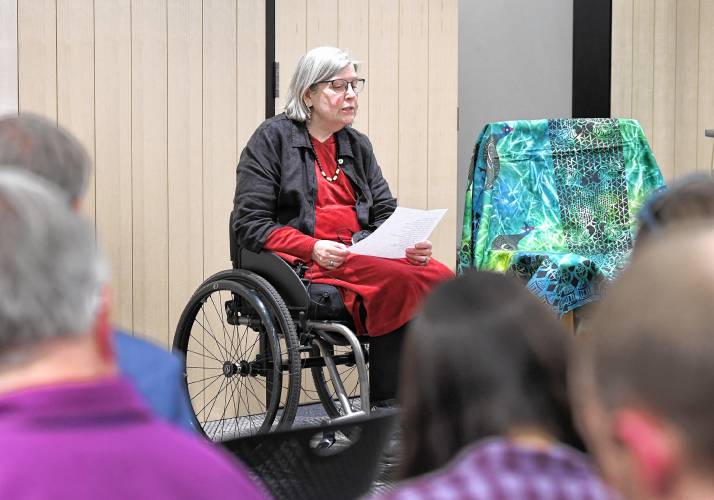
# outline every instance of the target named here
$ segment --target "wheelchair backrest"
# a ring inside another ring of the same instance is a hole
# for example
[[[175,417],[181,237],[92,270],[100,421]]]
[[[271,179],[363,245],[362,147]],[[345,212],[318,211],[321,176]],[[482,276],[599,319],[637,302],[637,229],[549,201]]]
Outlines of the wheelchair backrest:
[[[310,301],[306,286],[292,267],[285,261],[274,253],[265,251],[257,253],[248,250],[239,246],[237,242],[229,220],[229,238],[231,259],[234,269],[242,269],[254,272],[265,279],[274,287],[290,310],[307,310]]]

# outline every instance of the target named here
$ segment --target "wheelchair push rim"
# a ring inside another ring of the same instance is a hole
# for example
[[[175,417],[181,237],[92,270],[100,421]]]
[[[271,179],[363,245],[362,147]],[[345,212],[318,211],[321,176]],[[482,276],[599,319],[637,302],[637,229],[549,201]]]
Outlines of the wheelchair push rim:
[[[294,376],[295,346],[294,330],[285,335],[285,320],[280,314],[284,314],[269,291],[232,280],[218,279],[204,283],[196,292],[187,305],[179,321],[174,341],[174,349],[182,352],[186,360],[185,378],[186,388],[194,410],[197,426],[210,439],[218,441],[240,436],[270,431],[277,417],[279,427],[288,427],[295,418],[298,388],[292,387],[299,378]]]

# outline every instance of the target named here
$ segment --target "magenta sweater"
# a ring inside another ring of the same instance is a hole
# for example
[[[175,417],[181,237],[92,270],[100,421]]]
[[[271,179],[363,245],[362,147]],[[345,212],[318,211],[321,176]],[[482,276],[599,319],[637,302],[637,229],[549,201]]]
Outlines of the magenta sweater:
[[[266,498],[235,460],[210,443],[155,418],[145,406],[128,382],[117,377],[97,381],[50,386],[23,390],[0,396],[0,498],[7,499],[175,499],[230,498],[259,499]]]

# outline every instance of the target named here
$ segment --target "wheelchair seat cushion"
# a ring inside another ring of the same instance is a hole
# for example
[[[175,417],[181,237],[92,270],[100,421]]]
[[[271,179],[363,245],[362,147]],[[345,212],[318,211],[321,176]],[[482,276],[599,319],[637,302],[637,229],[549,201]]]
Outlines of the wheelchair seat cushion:
[[[636,214],[649,194],[665,184],[643,131],[634,119],[559,119],[491,123],[485,127],[475,146],[467,190],[462,237],[459,253],[459,272],[469,267],[512,273],[523,279],[534,293],[561,315],[598,298],[606,281],[613,278],[627,262],[636,228]]]

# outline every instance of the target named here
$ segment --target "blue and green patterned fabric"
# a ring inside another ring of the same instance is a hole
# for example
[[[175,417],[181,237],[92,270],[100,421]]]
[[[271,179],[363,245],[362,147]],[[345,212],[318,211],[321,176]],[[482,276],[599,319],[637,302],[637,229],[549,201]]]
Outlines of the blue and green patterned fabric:
[[[629,119],[555,119],[490,123],[484,128],[475,146],[466,195],[464,222],[458,258],[459,273],[471,267],[515,274],[526,282],[529,289],[561,315],[598,298],[605,283],[616,276],[628,261],[636,228],[636,214],[648,195],[665,184],[643,131],[637,121]]]

